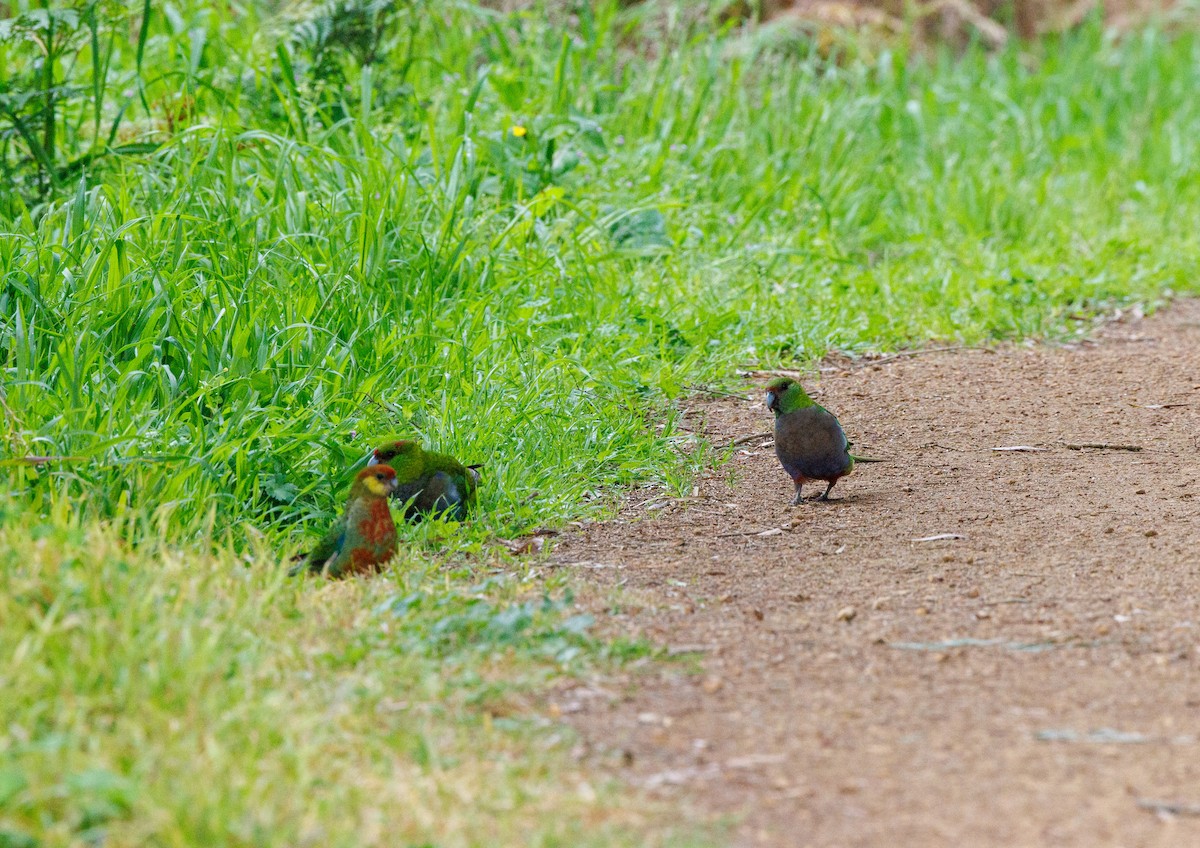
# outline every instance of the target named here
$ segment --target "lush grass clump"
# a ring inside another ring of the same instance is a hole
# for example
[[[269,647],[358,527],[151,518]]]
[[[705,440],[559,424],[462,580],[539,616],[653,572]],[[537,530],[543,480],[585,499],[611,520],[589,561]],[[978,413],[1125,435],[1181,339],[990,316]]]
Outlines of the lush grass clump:
[[[636,482],[678,487],[704,455],[681,450],[671,405],[691,381],[728,379],[736,365],[793,363],[828,351],[1081,332],[1114,307],[1196,290],[1200,267],[1200,44],[1192,33],[1109,36],[1098,26],[996,55],[909,55],[900,43],[856,61],[833,62],[800,41],[663,25],[673,17],[601,2],[574,14],[496,13],[465,2],[290,4],[71,0],[49,12],[20,0],[0,36],[0,475],[10,507],[0,549],[0,739],[0,838],[62,844],[104,831],[114,844],[601,844],[618,836],[606,801],[560,777],[566,761],[520,721],[505,729],[491,703],[604,655],[557,588],[538,589],[520,575],[482,581],[486,540],[580,515],[617,487]],[[486,466],[480,513],[467,525],[412,530],[400,568],[380,581],[320,587],[282,582],[273,551],[294,549],[332,517],[349,467],[385,432],[407,433]]]
[[[94,516],[167,508],[180,529],[215,511],[219,524],[305,521],[329,515],[346,468],[381,431],[408,432],[488,466],[483,522],[505,533],[578,512],[586,494],[639,479],[679,480],[666,406],[686,381],[725,376],[737,362],[774,363],[844,349],[1064,332],[1095,311],[1196,286],[1200,192],[1200,48],[1192,35],[1108,37],[1097,26],[1023,53],[921,59],[898,52],[846,68],[743,38],[666,33],[653,50],[611,7],[569,23],[533,13],[504,16],[464,4],[409,4],[393,15],[380,60],[361,70],[365,47],[328,17],[293,25],[263,8],[197,4],[149,19],[138,75],[135,14],[107,56],[111,111],[94,120],[85,100],[58,135],[93,153],[115,121],[114,141],[161,143],[153,154],[95,157],[90,168],[64,169],[41,203],[25,181],[0,201],[1,328],[9,452],[77,456],[83,461],[9,472],[11,491],[39,506],[63,495]],[[86,44],[73,69],[84,92],[90,67]]]

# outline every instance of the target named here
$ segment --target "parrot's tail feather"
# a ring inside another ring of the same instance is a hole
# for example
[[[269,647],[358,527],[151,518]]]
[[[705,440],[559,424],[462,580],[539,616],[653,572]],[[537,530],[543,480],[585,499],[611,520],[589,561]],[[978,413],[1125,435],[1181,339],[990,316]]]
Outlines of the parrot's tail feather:
[[[888,459],[868,457],[853,455],[850,456],[855,462],[870,463],[887,463],[893,461]]]

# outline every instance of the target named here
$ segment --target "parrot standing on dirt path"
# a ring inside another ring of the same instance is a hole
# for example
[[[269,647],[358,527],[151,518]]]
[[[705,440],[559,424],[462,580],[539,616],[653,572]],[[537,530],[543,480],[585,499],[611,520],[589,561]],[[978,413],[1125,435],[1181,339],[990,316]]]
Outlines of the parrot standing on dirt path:
[[[336,578],[352,574],[364,574],[377,571],[396,554],[397,546],[397,533],[387,500],[397,489],[397,475],[392,467],[376,464],[364,469],[357,474],[343,513],[313,550],[288,572],[291,577],[304,571]]]
[[[476,466],[465,466],[452,456],[426,451],[414,440],[396,440],[385,443],[376,449],[367,463],[369,468],[385,462],[396,470],[398,485],[392,497],[406,504],[405,517],[411,522],[430,514],[445,513],[457,520],[463,520],[476,500],[476,490],[480,477]]]
[[[849,451],[850,443],[836,417],[811,399],[800,384],[786,377],[775,377],[766,386],[766,406],[775,413],[775,451],[780,462],[795,484],[794,506],[803,503],[802,488],[805,483],[821,480],[829,484],[819,500],[827,500],[837,480],[851,473],[856,462],[883,462],[887,460],[853,456]]]

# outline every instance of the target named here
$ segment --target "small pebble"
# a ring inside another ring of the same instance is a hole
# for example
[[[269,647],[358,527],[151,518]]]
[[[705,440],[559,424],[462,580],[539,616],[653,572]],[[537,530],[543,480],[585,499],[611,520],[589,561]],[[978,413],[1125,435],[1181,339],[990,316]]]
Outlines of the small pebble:
[[[846,606],[837,613],[837,620],[848,622],[854,619],[857,613],[856,609],[852,606]]]

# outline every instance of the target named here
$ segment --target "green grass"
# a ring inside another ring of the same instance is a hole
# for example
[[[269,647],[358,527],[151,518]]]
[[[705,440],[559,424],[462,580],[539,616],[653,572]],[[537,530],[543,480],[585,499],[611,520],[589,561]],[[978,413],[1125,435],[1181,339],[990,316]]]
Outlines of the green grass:
[[[173,67],[196,97],[195,117],[150,156],[113,158],[33,210],[9,195],[0,258],[9,451],[85,457],[47,472],[13,472],[12,489],[40,508],[64,496],[95,518],[150,508],[170,511],[172,527],[188,529],[215,511],[217,523],[289,526],[328,515],[344,487],[341,473],[381,432],[406,431],[488,467],[483,523],[504,534],[578,514],[584,496],[647,478],[678,485],[687,474],[672,446],[669,405],[688,381],[728,378],[732,365],[809,359],[826,351],[1070,332],[1084,316],[1196,286],[1198,187],[1200,48],[1191,34],[1168,40],[1152,32],[1115,42],[1094,27],[1047,46],[1026,63],[1015,53],[922,61],[895,54],[845,69],[714,37],[682,38],[650,60],[628,51],[613,20],[594,21],[569,37],[532,15],[503,19],[463,5],[445,13],[450,26],[414,10],[416,60],[349,85],[340,122],[287,85],[276,55],[245,38],[256,26],[253,12],[225,20],[197,6],[193,24],[208,38],[195,71],[158,18],[145,59]]]
[[[135,552],[125,539],[136,527],[100,529],[58,513],[43,522],[14,522],[0,529],[0,684],[5,722],[0,740],[0,846],[69,845],[594,846],[642,843],[647,826],[670,837],[669,821],[648,805],[626,810],[609,780],[582,772],[571,756],[572,736],[542,719],[538,693],[554,675],[585,673],[617,651],[645,654],[637,645],[604,646],[586,636],[588,620],[558,613],[570,604],[561,587],[499,576],[478,584],[416,560],[374,581],[300,584],[261,566],[265,558],[212,557],[143,541]],[[694,844],[684,834],[670,844]]]
[[[921,344],[1078,335],[1118,306],[1153,307],[1200,281],[1200,43],[1194,33],[1107,35],[1099,25],[997,55],[909,55],[901,42],[837,63],[803,43],[694,28],[654,30],[664,18],[607,4],[573,19],[488,12],[468,3],[409,4],[396,13],[381,60],[364,72],[346,51],[325,53],[337,72],[298,45],[334,30],[286,24],[270,3],[228,6],[191,0],[155,10],[144,29],[138,6],[54,66],[76,89],[58,109],[59,183],[40,196],[20,137],[0,141],[7,190],[0,190],[0,471],[9,504],[1,551],[0,654],[21,659],[0,673],[0,824],[64,845],[92,826],[95,794],[113,844],[349,844],[368,820],[416,844],[485,844],[497,826],[508,844],[601,844],[625,838],[613,795],[563,792],[569,761],[518,708],[515,728],[488,722],[488,691],[534,691],[550,676],[615,661],[606,645],[587,637],[558,585],[548,606],[523,566],[490,581],[489,540],[600,511],[633,482],[679,489],[705,460],[673,426],[673,403],[693,382],[731,382],[736,366],[804,363],[834,348],[854,352]],[[377,582],[323,587],[282,582],[274,558],[309,541],[336,510],[347,468],[388,432],[407,433],[487,467],[478,516],[467,525],[410,529],[400,569]],[[29,41],[0,41],[0,103],[36,53]],[[36,467],[16,461],[30,453],[74,458]],[[494,787],[497,809],[461,807]]]

